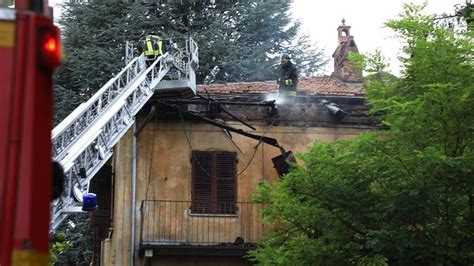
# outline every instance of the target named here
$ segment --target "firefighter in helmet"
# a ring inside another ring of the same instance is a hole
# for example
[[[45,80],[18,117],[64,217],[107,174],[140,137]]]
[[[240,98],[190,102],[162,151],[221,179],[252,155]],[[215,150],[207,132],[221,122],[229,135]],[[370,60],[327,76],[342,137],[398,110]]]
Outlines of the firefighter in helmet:
[[[281,57],[279,79],[278,77],[277,83],[279,86],[279,93],[288,96],[296,96],[296,91],[298,80],[298,75],[296,67],[291,61],[290,55],[284,53]]]

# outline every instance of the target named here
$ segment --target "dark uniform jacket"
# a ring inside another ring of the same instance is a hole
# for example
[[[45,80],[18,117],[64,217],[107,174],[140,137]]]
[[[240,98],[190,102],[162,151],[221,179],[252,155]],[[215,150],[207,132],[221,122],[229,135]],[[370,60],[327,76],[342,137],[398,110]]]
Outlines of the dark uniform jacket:
[[[294,64],[290,61],[287,65],[281,67],[279,77],[277,82],[279,85],[279,90],[282,91],[296,91],[297,84],[298,80],[298,75],[297,70]],[[289,79],[292,81],[292,84],[288,86],[285,84],[285,80],[286,80]]]

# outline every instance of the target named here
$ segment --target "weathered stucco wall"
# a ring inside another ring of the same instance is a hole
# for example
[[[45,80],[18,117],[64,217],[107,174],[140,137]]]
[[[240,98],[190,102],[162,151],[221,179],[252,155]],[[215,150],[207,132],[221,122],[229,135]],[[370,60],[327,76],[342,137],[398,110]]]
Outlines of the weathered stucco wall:
[[[182,200],[187,201],[191,200],[191,150],[214,150],[233,151],[237,153],[237,172],[241,173],[251,159],[258,141],[233,133],[232,138],[236,145],[233,144],[222,130],[211,125],[194,122],[185,124],[168,122],[150,123],[141,133],[138,139],[137,200],[151,199],[162,200]],[[361,129],[347,128],[307,128],[256,126],[255,134],[264,134],[270,137],[276,138],[285,149],[295,152],[304,152],[317,140],[332,141],[352,138],[361,132]],[[271,159],[280,154],[280,149],[261,143],[251,163],[243,174],[238,177],[238,196],[237,201],[249,201],[252,193],[260,181],[273,181],[278,179],[277,174],[273,167]]]
[[[233,151],[237,153],[237,173],[241,173],[250,161],[252,162],[243,173],[237,177],[237,202],[248,202],[259,183],[263,181],[273,182],[279,179],[270,159],[280,154],[280,149],[261,143],[253,156],[258,141],[233,133],[232,138],[236,145],[231,142],[226,134],[219,128],[206,124],[195,122],[158,121],[148,123],[137,139],[137,176],[135,249],[137,249],[140,241],[141,223],[140,205],[143,200],[168,200],[191,201],[191,150],[214,150]],[[131,189],[132,135],[130,131],[118,143],[113,161],[115,176],[113,210],[113,234],[102,253],[106,258],[107,262],[118,265],[127,265],[130,257]],[[300,127],[256,125],[256,129],[253,133],[276,138],[285,149],[295,152],[305,152],[316,140],[327,141],[334,141],[352,138],[364,131],[371,130],[367,127]],[[184,217],[189,222],[191,218],[185,212],[178,210],[175,216]],[[137,250],[135,250],[136,258],[141,262]],[[176,225],[176,232],[184,229]],[[235,123],[233,126],[248,130]],[[256,221],[260,217],[251,217]],[[172,223],[168,220],[161,222]]]
[[[114,175],[113,188],[112,225],[113,229],[111,239],[105,240],[102,246],[106,249],[101,252],[104,256],[101,256],[102,265],[128,265],[131,253],[130,250],[131,196],[131,179],[132,137],[133,135],[130,129],[116,146],[112,164]]]

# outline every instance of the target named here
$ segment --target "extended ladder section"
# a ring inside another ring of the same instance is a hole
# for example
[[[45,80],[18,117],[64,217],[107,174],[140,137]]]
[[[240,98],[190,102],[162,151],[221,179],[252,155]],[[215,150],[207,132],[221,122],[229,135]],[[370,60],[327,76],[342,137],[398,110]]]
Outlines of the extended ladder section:
[[[63,195],[52,203],[52,212],[51,231],[56,230],[57,226],[66,218],[68,214],[82,212],[81,206],[82,194],[88,192],[89,183],[94,176],[111,157],[113,153],[114,146],[133,124],[135,120],[135,116],[151,97],[162,90],[168,93],[174,90],[180,93],[186,91],[195,94],[196,89],[194,69],[198,66],[198,49],[192,38],[171,40],[170,50],[164,55],[159,57],[147,68],[143,58],[137,57],[130,59],[126,67],[110,80],[93,96],[86,103],[82,104],[57,126],[52,130],[52,150],[53,160],[59,162],[63,166],[66,176]],[[168,86],[159,86],[162,80],[167,82]]]

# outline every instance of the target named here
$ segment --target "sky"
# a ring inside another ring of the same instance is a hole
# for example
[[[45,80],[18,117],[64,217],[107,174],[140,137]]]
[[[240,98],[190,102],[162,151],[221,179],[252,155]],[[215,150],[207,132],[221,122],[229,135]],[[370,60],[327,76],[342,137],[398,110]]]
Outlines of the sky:
[[[392,30],[384,26],[384,22],[392,19],[396,19],[403,9],[403,3],[412,3],[421,4],[426,0],[348,0],[326,1],[304,0],[294,0],[292,11],[293,17],[301,20],[303,32],[309,34],[312,40],[317,43],[317,47],[324,48],[326,56],[331,59],[323,74],[330,75],[333,69],[333,65],[332,54],[338,45],[337,40],[337,28],[340,24],[343,17],[346,25],[351,26],[350,33],[354,38],[360,53],[374,53],[376,49],[380,50],[382,54],[388,61],[390,65],[388,69],[391,73],[398,76],[400,73],[400,63],[397,58],[400,53],[402,46]],[[464,0],[427,0],[428,5],[426,11],[429,14],[454,13],[454,5],[464,3]]]

